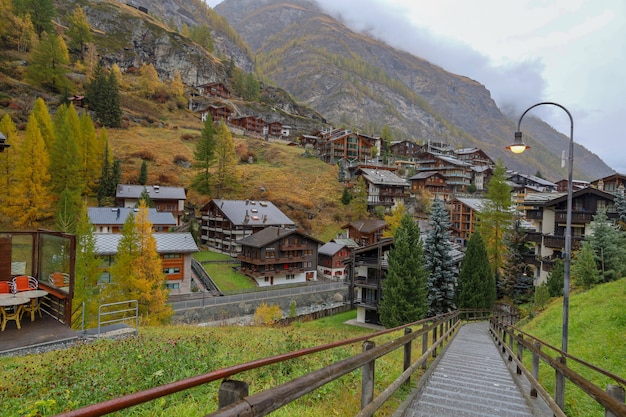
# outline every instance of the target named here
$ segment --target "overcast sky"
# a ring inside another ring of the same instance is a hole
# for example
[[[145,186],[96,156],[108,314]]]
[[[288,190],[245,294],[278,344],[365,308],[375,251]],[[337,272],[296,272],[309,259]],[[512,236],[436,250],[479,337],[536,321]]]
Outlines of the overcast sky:
[[[496,0],[316,0],[328,13],[340,17],[351,29],[367,32],[391,45],[428,60],[451,72],[472,78],[486,86],[501,109],[514,109],[512,115],[519,115],[531,105],[544,101],[556,102],[568,109],[574,120],[574,140],[599,156],[612,168],[626,175],[626,45],[626,2],[618,0],[518,0],[514,2]],[[536,108],[527,114],[541,117],[568,137],[570,132],[570,119],[563,110],[555,106],[544,105]],[[208,0],[209,5],[214,6],[220,0]]]

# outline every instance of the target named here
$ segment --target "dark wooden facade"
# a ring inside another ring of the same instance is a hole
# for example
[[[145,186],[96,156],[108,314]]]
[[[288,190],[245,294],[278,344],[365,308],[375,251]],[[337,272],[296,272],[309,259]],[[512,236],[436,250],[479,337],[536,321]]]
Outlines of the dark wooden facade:
[[[226,99],[229,99],[231,96],[230,90],[221,82],[214,82],[197,86],[201,94],[206,95],[213,97],[218,97]]]

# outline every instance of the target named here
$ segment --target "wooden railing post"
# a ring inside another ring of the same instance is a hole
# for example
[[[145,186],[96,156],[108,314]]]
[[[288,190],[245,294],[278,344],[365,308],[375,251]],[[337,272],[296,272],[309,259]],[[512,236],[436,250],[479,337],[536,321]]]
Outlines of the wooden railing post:
[[[218,396],[218,406],[220,409],[225,407],[236,402],[249,395],[249,387],[247,383],[243,381],[231,380],[224,380],[221,384],[219,389]]]
[[[425,331],[422,336],[422,355],[425,355],[428,349],[428,331]],[[424,360],[422,364],[422,369],[427,369],[427,360]],[[423,325],[423,329],[426,329],[428,326],[427,322]]]
[[[558,370],[555,370],[555,390],[554,399],[556,403],[562,410],[564,409],[565,393],[565,377],[563,373]],[[557,358],[557,362],[563,365],[566,365],[566,358],[562,356]]]
[[[411,365],[411,356],[412,344],[412,340],[411,340],[404,345],[404,356],[403,371],[407,370]],[[411,333],[412,329],[408,327],[404,329],[404,334],[407,335]],[[410,377],[408,377],[405,383],[408,387],[410,384]]]
[[[432,340],[433,348],[432,356],[434,359],[437,355],[437,349],[435,345],[436,345],[437,341],[437,331],[438,327],[434,325],[433,330]]]
[[[625,401],[625,392],[624,388],[618,385],[615,385],[611,384],[607,386],[606,392],[612,397],[617,399],[620,403],[624,403]],[[608,410],[605,410],[605,417],[617,417],[615,414]]]
[[[523,334],[520,334],[517,346],[517,358],[519,362],[516,367],[516,372],[517,376],[522,374],[522,370],[519,364],[520,363],[522,363],[524,347],[522,341],[523,343],[524,338]]]
[[[509,363],[513,359],[512,355],[514,343],[514,330],[512,329],[510,329],[509,338],[509,352],[508,359]]]
[[[537,381],[539,381],[539,367],[540,359],[537,353],[533,352],[532,357],[532,377]],[[531,387],[530,396],[536,399],[538,394],[536,387]],[[537,350],[541,350],[541,344],[538,342],[534,342],[534,346]]]
[[[375,372],[375,359],[367,363],[362,366],[362,386],[361,405],[361,409],[364,409],[374,398]],[[363,352],[373,349],[375,346],[375,342],[371,341],[365,341],[362,346]]]

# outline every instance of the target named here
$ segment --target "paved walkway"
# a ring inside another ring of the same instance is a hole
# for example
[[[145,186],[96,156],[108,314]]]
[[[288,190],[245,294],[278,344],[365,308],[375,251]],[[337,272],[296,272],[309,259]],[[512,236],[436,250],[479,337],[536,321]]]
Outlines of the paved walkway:
[[[500,353],[489,334],[488,321],[463,325],[438,362],[424,385],[405,411],[402,417],[453,417],[536,417],[542,414],[534,414],[530,405],[522,394]]]

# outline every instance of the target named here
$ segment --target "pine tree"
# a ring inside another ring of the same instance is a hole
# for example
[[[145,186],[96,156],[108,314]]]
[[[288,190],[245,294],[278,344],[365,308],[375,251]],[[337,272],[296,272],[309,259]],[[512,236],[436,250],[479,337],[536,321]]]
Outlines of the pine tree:
[[[138,183],[142,185],[146,185],[148,178],[147,164],[145,160],[143,160],[140,168],[140,172],[138,178]]]
[[[606,211],[603,210],[596,213],[593,217],[592,228],[593,226],[593,233],[584,237],[593,251],[597,267],[599,269],[603,282],[611,281],[622,277],[624,272],[626,272],[626,243],[624,240],[624,233],[615,226],[608,219],[606,215]]]
[[[5,212],[12,220],[15,228],[20,229],[26,228],[33,229],[37,227],[41,221],[50,217],[52,198],[49,188],[50,175],[48,169],[48,157],[36,118],[31,115],[28,121],[24,138],[19,148],[14,169],[15,184],[11,189],[11,193],[8,197]]]
[[[40,96],[35,101],[35,103],[31,115],[37,120],[40,132],[43,138],[47,150],[52,149],[56,136],[54,124],[52,118],[44,101]]]
[[[38,85],[57,93],[63,93],[69,89],[70,85],[66,75],[70,61],[66,44],[61,36],[44,32],[40,41],[31,52],[30,63],[26,71],[26,78],[36,85]]]
[[[378,310],[381,321],[386,327],[390,328],[420,320],[425,317],[428,310],[427,287],[427,274],[423,264],[424,259],[419,227],[410,214],[405,213],[394,237],[394,244],[388,255],[388,270],[382,282],[382,299],[378,306]]]
[[[75,231],[76,235],[76,257],[75,270],[74,293],[73,304],[78,305],[84,301],[86,321],[91,324],[97,315],[97,309],[99,304],[96,296],[99,290],[97,286],[98,280],[101,273],[100,266],[101,262],[96,253],[96,246],[93,225],[90,223],[86,208],[82,207],[78,217]]]
[[[476,231],[471,235],[461,267],[458,279],[456,294],[457,296],[457,307],[461,309],[492,309],[495,302],[496,294],[495,279],[490,266],[486,248],[481,236],[480,232]]]
[[[149,220],[149,214],[148,209],[144,202],[141,202],[138,210],[136,221],[138,236],[139,255],[136,261],[136,278],[142,289],[139,300],[140,310],[143,305],[144,320],[146,324],[161,324],[167,322],[173,313],[171,305],[167,303],[168,290],[165,287],[165,276],[163,272],[161,258],[157,252],[156,241],[152,233],[152,225]]]
[[[210,184],[211,180],[211,175],[210,170],[215,159],[215,130],[211,116],[209,115],[204,123],[200,138],[196,144],[194,152],[194,162],[193,167],[201,170],[196,175],[192,183],[192,188],[201,194],[205,195],[209,195],[211,188]]]
[[[524,261],[524,256],[528,251],[528,245],[525,239],[525,233],[519,219],[515,219],[511,229],[504,233],[504,243],[506,248],[502,278],[497,284],[499,296],[507,296],[519,302],[527,298],[528,293],[532,291],[532,282],[529,289],[525,274],[527,266]]]
[[[433,316],[455,310],[455,266],[451,255],[452,247],[450,236],[450,230],[451,226],[449,213],[442,201],[436,197],[431,207],[429,223],[431,228],[427,234],[424,247],[424,256],[426,268],[428,275],[428,301],[429,305],[428,316]]]
[[[496,277],[496,281],[500,282],[501,271],[504,264],[504,257],[506,253],[506,247],[503,236],[505,231],[509,229],[512,223],[513,217],[513,213],[511,210],[511,187],[507,184],[506,169],[500,160],[498,161],[493,174],[487,185],[487,190],[485,203],[478,214],[479,222],[478,228],[484,243],[486,247],[492,271]]]
[[[29,15],[36,31],[37,35],[41,37],[44,31],[51,33],[54,29],[52,22],[52,20],[56,15],[56,11],[52,0],[22,0],[18,1],[14,1],[13,3],[15,7],[15,12],[21,15]]]
[[[594,250],[589,242],[583,241],[582,246],[579,250],[573,253],[571,269],[571,276],[574,283],[586,290],[590,289],[596,285],[601,279],[600,271],[598,269],[596,265]]]
[[[626,231],[626,200],[624,187],[622,184],[617,190],[614,202],[618,216],[618,224],[623,231]]]
[[[562,259],[558,258],[555,259],[550,272],[547,278],[547,283],[549,295],[552,297],[558,297],[563,295],[564,285],[564,265]]]
[[[52,147],[49,153],[50,160],[51,184],[52,192],[59,196],[67,188],[71,193],[82,192],[83,184],[81,180],[80,169],[81,165],[76,134],[76,127],[71,125],[77,121],[69,116],[69,110],[67,106],[61,104],[57,111],[54,122],[56,134],[56,138]]]
[[[85,45],[93,41],[93,37],[90,25],[82,8],[77,6],[72,13],[68,13],[66,17],[68,22],[68,29],[65,34],[70,38],[70,42],[69,47],[78,52],[82,61],[84,58],[83,52],[84,54]]]
[[[115,196],[116,183],[114,182],[111,161],[109,160],[110,150],[108,143],[108,139],[106,135],[106,129],[101,129],[101,138],[104,142],[104,152],[100,178],[97,191],[98,205],[101,206],[112,204]]]
[[[145,187],[139,197],[136,207],[140,207],[143,201],[143,203],[146,207],[151,208],[155,208],[155,205],[148,192]]]
[[[82,207],[82,203],[78,191],[72,191],[68,188],[65,188],[61,194],[57,205],[56,218],[56,224],[57,230],[67,233],[75,234],[77,222]]]
[[[341,201],[343,205],[349,205],[352,199],[352,195],[347,187],[344,187],[342,194]]]
[[[238,190],[239,184],[239,176],[237,166],[238,161],[231,132],[223,121],[220,121],[215,132],[215,148],[214,152],[215,158],[215,172],[211,179],[211,186],[215,198],[221,198],[226,192]]]
[[[11,118],[8,114],[5,114],[0,121],[0,132],[5,136],[5,145],[9,145],[0,155],[0,210],[6,205],[7,199],[11,193],[11,188],[14,182],[14,170],[17,150],[16,149],[18,136],[17,135],[17,129]]]
[[[121,127],[121,111],[119,93],[118,81],[114,71],[108,72],[100,66],[97,66],[94,71],[93,78],[86,86],[86,95],[89,105],[89,109],[94,112],[98,121],[104,126],[109,127]]]

